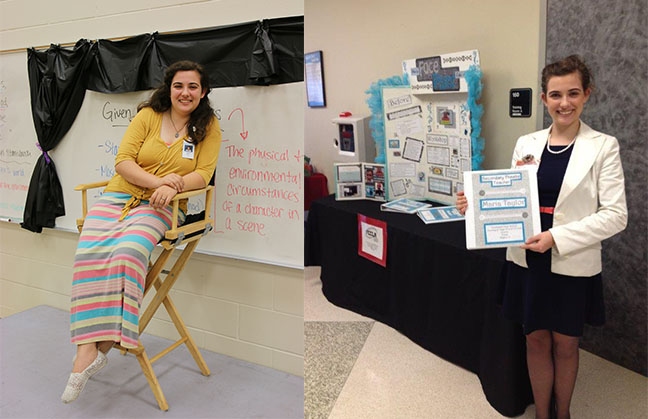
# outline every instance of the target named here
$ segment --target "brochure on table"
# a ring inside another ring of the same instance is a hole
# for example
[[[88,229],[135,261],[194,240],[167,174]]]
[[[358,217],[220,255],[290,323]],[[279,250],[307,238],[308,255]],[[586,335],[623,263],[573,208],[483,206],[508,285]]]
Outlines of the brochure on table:
[[[464,216],[457,210],[456,206],[445,206],[443,207],[435,207],[422,209],[417,211],[417,215],[427,224],[440,223],[444,222],[459,221],[464,220]]]
[[[334,167],[335,175],[335,188],[336,200],[351,200],[366,199],[378,201],[385,201],[385,176],[384,165],[373,163],[335,163]]]
[[[471,65],[479,65],[479,56],[477,50],[403,61],[403,71],[408,75],[411,87],[383,87],[383,110],[385,133],[385,157],[387,176],[387,200],[406,198],[418,200],[431,200],[448,205],[455,204],[457,191],[463,190],[462,172],[471,170],[471,129],[470,114],[467,104],[468,93],[463,74]]]
[[[400,199],[381,204],[381,210],[384,211],[396,212],[410,214],[414,214],[419,210],[431,207],[431,205],[429,204],[405,198]]]
[[[541,232],[538,195],[536,176],[536,166],[527,165],[516,169],[464,172],[464,188],[468,206],[465,216],[466,228],[466,244],[468,249],[492,248],[518,246],[522,245],[528,238]]]

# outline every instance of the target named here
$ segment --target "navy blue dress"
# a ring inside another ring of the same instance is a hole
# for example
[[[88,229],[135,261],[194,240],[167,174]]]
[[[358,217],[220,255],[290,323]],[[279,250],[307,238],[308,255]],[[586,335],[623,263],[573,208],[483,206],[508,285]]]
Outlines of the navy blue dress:
[[[590,277],[576,277],[551,273],[551,250],[541,253],[526,250],[527,269],[508,261],[500,291],[499,300],[503,307],[503,313],[506,318],[522,324],[526,335],[536,330],[548,330],[571,336],[582,336],[584,323],[596,326],[604,324],[605,318],[601,273]],[[540,206],[547,207],[555,206],[573,147],[560,154],[552,154],[545,149],[541,157],[537,174]],[[542,232],[552,228],[553,214],[540,213]],[[552,151],[559,151],[566,146],[552,146]]]

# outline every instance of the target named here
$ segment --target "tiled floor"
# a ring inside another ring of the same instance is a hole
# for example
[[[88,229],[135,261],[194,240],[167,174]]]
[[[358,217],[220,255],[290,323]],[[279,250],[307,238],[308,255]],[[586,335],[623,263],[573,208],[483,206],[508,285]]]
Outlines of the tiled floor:
[[[329,415],[339,394],[342,389],[373,326],[374,322],[305,322],[305,345],[307,349],[305,356],[305,414],[310,419],[326,419]]]
[[[336,400],[330,402],[333,406],[328,417],[332,419],[363,418],[381,419],[410,418],[502,418],[500,414],[491,407],[484,397],[479,381],[476,375],[439,358],[420,347],[390,327],[377,322],[373,326]],[[582,350],[580,370],[572,405],[572,417],[592,419],[627,418],[648,418],[648,380],[644,377]],[[322,295],[318,268],[308,267],[305,271],[305,322],[320,322],[371,321],[364,317],[332,305]],[[314,410],[308,411],[310,418],[326,418],[326,412]],[[520,418],[534,418],[535,411],[533,406],[529,406]],[[317,339],[307,340],[306,354],[310,353],[309,343],[317,344]],[[306,360],[306,388],[309,388],[308,360]]]

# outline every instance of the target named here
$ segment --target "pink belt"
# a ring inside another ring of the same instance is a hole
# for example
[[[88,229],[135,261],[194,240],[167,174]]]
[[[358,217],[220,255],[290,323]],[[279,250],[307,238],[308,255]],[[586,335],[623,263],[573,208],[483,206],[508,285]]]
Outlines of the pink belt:
[[[540,213],[550,214],[554,214],[554,207],[544,207],[540,206]]]

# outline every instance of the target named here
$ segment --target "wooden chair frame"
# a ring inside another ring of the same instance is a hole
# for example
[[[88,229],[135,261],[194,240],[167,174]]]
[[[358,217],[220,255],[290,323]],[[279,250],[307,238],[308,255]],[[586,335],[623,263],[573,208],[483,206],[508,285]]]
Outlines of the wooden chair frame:
[[[169,293],[196,247],[200,239],[214,228],[210,210],[213,199],[213,186],[208,186],[203,189],[179,193],[172,199],[172,228],[166,232],[161,242],[164,249],[152,265],[150,261],[144,291],[144,297],[153,286],[157,292],[139,319],[139,334],[142,334],[160,305],[164,305],[181,338],[170,346],[155,356],[149,358],[140,339],[136,348],[125,348],[117,343],[113,345],[121,350],[122,354],[131,353],[135,355],[150,386],[161,410],[166,411],[169,407],[152,367],[152,364],[181,345],[185,343],[203,375],[209,376],[210,372],[195,343],[171,299]],[[177,221],[179,200],[195,196],[205,193],[205,215],[203,219],[178,227]],[[77,220],[77,227],[80,233],[88,211],[87,198],[87,191],[91,189],[104,188],[109,182],[99,182],[79,185],[74,189],[82,192],[82,203],[83,217]],[[163,282],[159,276],[176,246],[183,244],[187,244],[176,262],[168,272]]]

